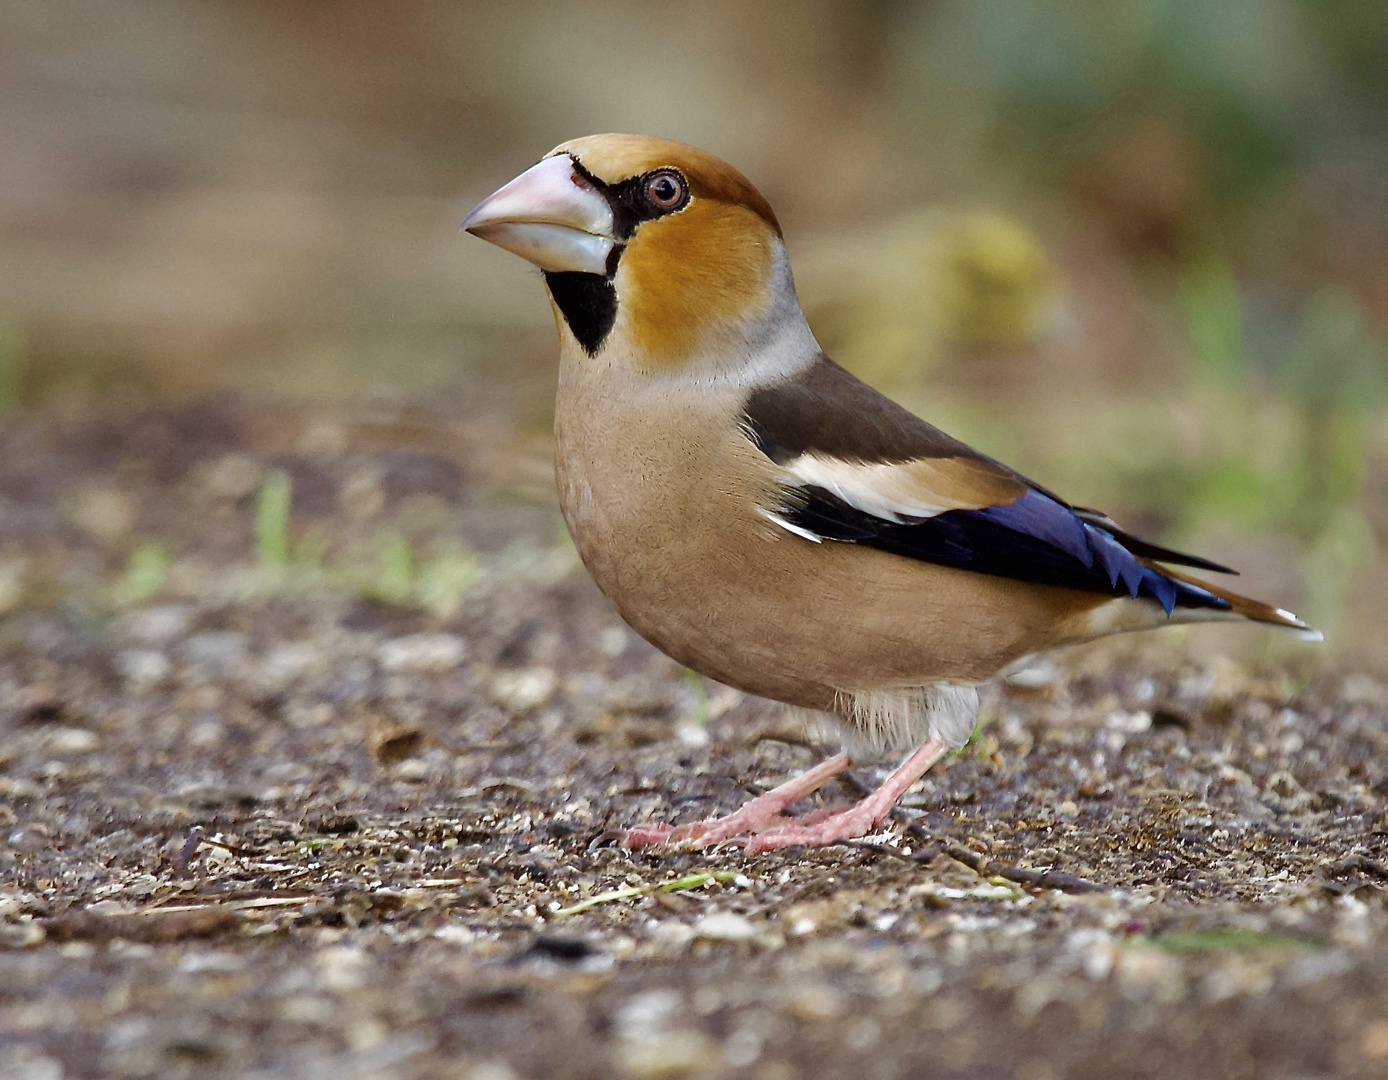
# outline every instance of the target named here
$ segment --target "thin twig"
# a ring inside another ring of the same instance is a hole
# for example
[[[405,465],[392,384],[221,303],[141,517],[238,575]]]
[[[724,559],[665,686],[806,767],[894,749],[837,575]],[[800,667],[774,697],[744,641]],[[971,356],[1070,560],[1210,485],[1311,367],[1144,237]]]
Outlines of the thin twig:
[[[1107,887],[1072,874],[1048,870],[1036,870],[993,861],[978,853],[955,844],[938,844],[918,823],[908,822],[907,829],[912,836],[927,844],[934,844],[945,854],[968,867],[983,878],[997,878],[1023,885],[1077,894],[1107,892]]]
[[[843,845],[919,864],[928,864],[945,851],[941,844],[932,844],[922,848],[904,849],[873,841],[855,840],[842,841]]]

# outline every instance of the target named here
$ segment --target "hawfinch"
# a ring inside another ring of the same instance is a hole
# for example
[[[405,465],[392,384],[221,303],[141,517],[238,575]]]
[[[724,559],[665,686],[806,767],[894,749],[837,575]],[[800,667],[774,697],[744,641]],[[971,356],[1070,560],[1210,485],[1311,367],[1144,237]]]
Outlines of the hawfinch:
[[[1234,594],[1169,566],[1229,573],[1223,566],[1136,538],[1100,512],[1080,508],[928,424],[851,375],[822,353],[799,305],[780,227],[770,205],[740,173],[705,151],[652,137],[610,134],[568,141],[470,211],[464,229],[528,260],[542,269],[561,343],[555,426],[557,483],[562,511],[584,564],[630,626],[678,662],[739,690],[831,715],[850,747],[912,752],[877,790],[844,812],[797,820],[781,813],[850,765],[843,752],[718,819],[684,826],[646,825],[626,835],[629,847],[668,842],[701,845],[745,837],[747,851],[835,842],[872,832],[916,779],[974,731],[979,684],[1028,653],[1124,631],[1208,620],[1252,620],[1315,634],[1289,612]]]

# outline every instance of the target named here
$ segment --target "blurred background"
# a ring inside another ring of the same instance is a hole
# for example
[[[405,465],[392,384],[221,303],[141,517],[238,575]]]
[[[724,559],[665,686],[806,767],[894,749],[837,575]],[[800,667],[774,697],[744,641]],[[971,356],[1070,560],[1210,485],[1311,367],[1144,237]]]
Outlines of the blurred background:
[[[691,4],[310,0],[0,0],[0,409],[14,416],[126,415],[157,402],[237,400],[278,418],[289,401],[326,413],[417,409],[469,426],[468,453],[509,461],[517,496],[542,501],[556,346],[538,275],[517,259],[456,232],[465,210],[565,138],[609,129],[657,134],[704,146],[740,167],[778,208],[809,319],[830,354],[932,420],[1080,504],[1102,507],[1132,530],[1239,566],[1247,592],[1292,608],[1328,630],[1334,657],[1388,668],[1388,22],[1382,5],[1249,0],[815,0],[781,5],[735,0]],[[67,505],[68,524],[99,536],[137,598],[161,589],[168,545],[94,496]],[[1248,632],[1218,641],[1246,655],[1298,646]],[[294,446],[331,454],[334,429],[309,426]],[[284,490],[262,489],[257,512],[271,515]]]

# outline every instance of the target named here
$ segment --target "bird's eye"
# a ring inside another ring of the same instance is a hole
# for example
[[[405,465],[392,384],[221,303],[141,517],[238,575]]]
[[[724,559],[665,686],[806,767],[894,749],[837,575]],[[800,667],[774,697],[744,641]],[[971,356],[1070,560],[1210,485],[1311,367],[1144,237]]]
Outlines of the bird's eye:
[[[671,211],[679,208],[688,199],[688,188],[682,176],[676,172],[667,170],[655,173],[647,179],[645,187],[645,197],[653,208],[663,211]]]

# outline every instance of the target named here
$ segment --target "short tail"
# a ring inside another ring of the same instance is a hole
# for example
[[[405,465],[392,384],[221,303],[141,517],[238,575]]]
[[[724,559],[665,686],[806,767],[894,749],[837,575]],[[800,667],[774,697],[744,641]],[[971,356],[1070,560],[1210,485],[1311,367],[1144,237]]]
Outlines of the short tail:
[[[1165,566],[1152,567],[1163,576],[1211,594],[1228,604],[1224,614],[1289,629],[1303,640],[1317,642],[1323,640],[1323,634],[1289,611],[1240,595]]]

